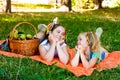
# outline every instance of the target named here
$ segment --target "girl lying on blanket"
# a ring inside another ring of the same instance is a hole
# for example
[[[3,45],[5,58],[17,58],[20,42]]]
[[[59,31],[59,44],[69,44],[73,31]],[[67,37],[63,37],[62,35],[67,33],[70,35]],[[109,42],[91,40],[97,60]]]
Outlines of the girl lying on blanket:
[[[49,24],[51,25],[47,26],[48,27],[47,30],[45,37],[43,41],[39,46],[39,52],[41,57],[47,61],[49,61],[49,62],[53,60],[53,58],[59,58],[59,59],[62,63],[67,64],[69,60],[69,55],[68,54],[67,47],[66,43],[64,39],[66,35],[66,31],[64,27],[62,25],[58,24]]]
[[[82,62],[83,66],[87,69],[92,67],[97,63],[98,63],[106,57],[108,53],[108,51],[103,48],[100,44],[100,43],[99,39],[100,35],[93,32],[87,32],[83,33],[80,33],[78,37],[77,46],[75,47],[76,49],[75,55],[71,62],[71,65],[75,67],[76,66],[80,63],[78,62]]]

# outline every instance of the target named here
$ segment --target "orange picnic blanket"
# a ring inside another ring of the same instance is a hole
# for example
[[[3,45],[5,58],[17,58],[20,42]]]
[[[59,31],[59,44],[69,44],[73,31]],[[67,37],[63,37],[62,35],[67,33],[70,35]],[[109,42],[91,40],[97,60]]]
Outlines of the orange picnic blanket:
[[[99,71],[106,70],[107,69],[116,68],[119,64],[120,66],[120,51],[113,51],[115,52],[111,52],[108,56],[108,57],[104,59],[104,60],[99,63],[95,65],[95,67],[89,69],[85,69],[81,63],[77,66],[79,67],[73,67],[70,65],[70,61],[67,65],[62,64],[58,59],[54,59],[52,62],[48,62],[44,60],[39,56],[41,55],[38,55],[30,56],[31,59],[36,60],[42,62],[42,63],[47,65],[51,65],[55,63],[55,65],[61,68],[66,69],[71,72],[78,77],[81,76],[86,75],[84,76],[88,76],[92,74],[92,73],[95,69]],[[27,57],[26,56],[19,54],[8,52],[4,51],[0,51],[0,54],[3,55],[10,57],[14,57],[21,58]],[[74,49],[68,49],[68,50],[72,59],[74,52],[74,50],[76,49],[72,48]],[[0,44],[2,42],[0,39]]]

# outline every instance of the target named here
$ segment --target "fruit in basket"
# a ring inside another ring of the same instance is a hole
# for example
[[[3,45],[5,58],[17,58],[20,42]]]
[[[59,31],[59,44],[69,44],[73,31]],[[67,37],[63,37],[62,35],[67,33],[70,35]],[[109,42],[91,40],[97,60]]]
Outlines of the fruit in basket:
[[[20,40],[22,38],[20,38],[23,33],[25,36],[24,32],[20,31],[18,31],[18,38],[16,39]]]
[[[13,34],[14,33],[10,32],[9,38],[13,38]]]
[[[31,34],[27,34],[26,37],[27,41],[28,40],[32,39],[33,36]]]
[[[26,35],[24,34],[20,34],[20,40],[25,40],[26,39]]]
[[[16,30],[11,34],[13,34],[13,38],[16,39],[18,38],[18,30]]]

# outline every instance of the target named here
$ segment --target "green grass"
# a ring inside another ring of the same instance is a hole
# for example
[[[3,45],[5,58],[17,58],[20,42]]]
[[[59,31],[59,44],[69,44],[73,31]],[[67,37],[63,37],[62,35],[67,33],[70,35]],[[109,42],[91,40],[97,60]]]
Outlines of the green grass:
[[[119,16],[120,9],[102,9],[104,10],[89,11],[81,13],[61,13],[55,12],[49,13],[51,12],[45,13],[20,13],[4,14],[0,13],[0,39],[6,39],[14,27],[14,26],[20,22],[25,21],[32,23],[37,29],[37,27],[38,24],[43,23],[47,24],[51,22],[54,17],[55,19],[56,15],[59,19],[59,23],[65,26],[65,27],[67,31],[67,42],[70,47],[71,48],[72,48],[76,45],[77,37],[80,32],[93,31],[98,27],[102,27],[104,31],[101,38],[101,44],[110,52],[120,50],[120,37],[119,39],[120,33],[120,14]],[[107,70],[100,72],[94,71],[92,75],[90,76],[85,76],[77,77],[70,72],[64,69],[62,69],[53,65],[54,66],[48,66],[41,63],[37,61],[31,60],[28,57],[23,59],[16,58],[12,57],[12,58],[1,55],[0,56],[0,79],[3,80],[47,80],[91,80],[119,80],[120,78],[119,76],[120,72],[120,67],[118,67],[114,69]],[[25,29],[28,33],[32,31],[33,31],[32,34],[35,34],[32,28],[27,28],[26,26],[22,26],[22,25],[17,28],[20,28]]]

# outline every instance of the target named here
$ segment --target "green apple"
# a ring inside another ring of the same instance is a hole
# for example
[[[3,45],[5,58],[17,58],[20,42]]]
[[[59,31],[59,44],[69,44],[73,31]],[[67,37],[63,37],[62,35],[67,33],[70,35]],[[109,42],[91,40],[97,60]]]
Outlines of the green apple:
[[[20,34],[20,38],[21,40],[25,40],[26,39],[26,35],[24,34]]]
[[[26,37],[28,40],[32,39],[33,36],[31,34],[27,34]]]
[[[13,38],[16,39],[18,38],[18,30],[15,30],[13,33]]]

